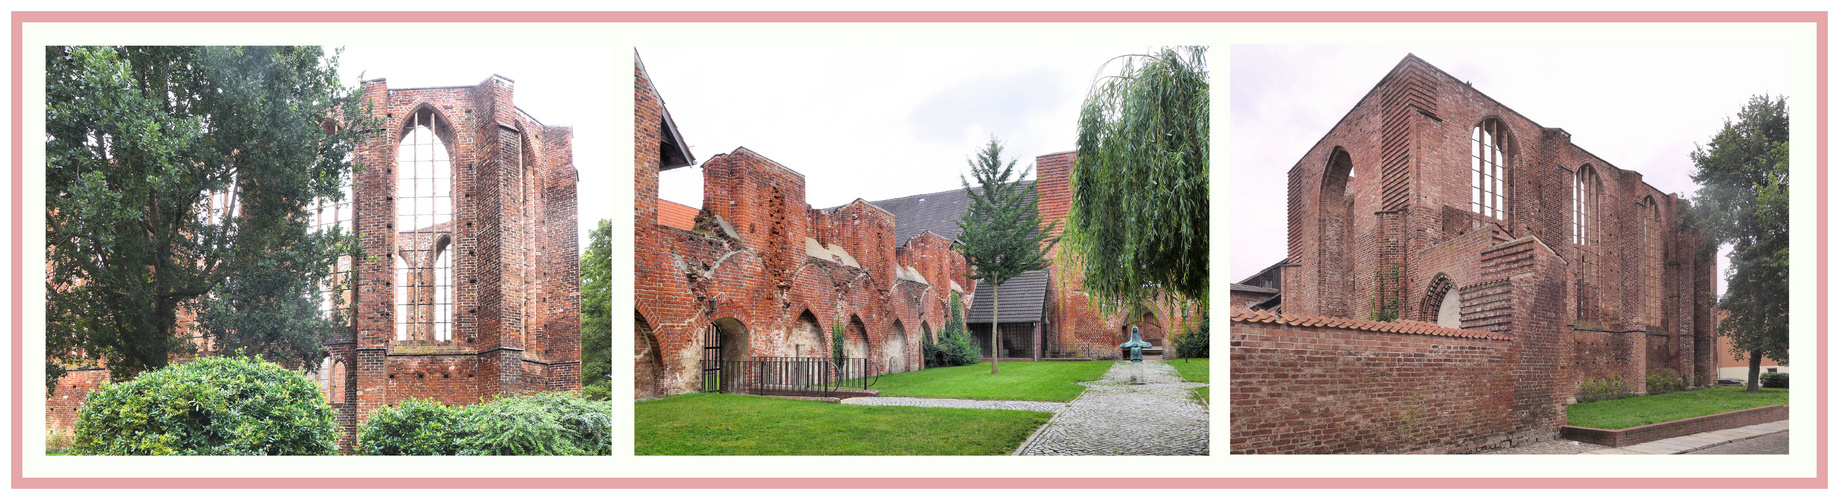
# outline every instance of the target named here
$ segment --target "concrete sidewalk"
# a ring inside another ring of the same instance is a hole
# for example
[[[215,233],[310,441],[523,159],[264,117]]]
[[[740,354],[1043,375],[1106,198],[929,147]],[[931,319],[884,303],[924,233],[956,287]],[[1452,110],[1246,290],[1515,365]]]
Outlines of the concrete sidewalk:
[[[1666,455],[1683,454],[1708,448],[1782,432],[1789,431],[1789,419],[1729,429],[1706,432],[1654,441],[1620,448],[1607,448],[1581,453],[1582,454],[1626,455]]]

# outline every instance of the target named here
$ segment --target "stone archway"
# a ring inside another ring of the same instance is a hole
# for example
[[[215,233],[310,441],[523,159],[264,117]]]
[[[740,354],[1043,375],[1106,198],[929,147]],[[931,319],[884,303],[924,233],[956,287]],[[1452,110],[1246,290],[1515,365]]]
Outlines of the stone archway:
[[[865,326],[859,318],[852,315],[846,326],[844,348],[845,356],[849,358],[870,358],[869,343]]]
[[[787,354],[797,357],[806,357],[829,358],[830,350],[823,330],[814,315],[807,311],[800,315],[798,320],[787,336],[786,344]]]
[[[896,320],[882,348],[882,356],[884,361],[885,373],[899,373],[909,370],[907,350],[908,336],[902,322]]]
[[[664,371],[660,350],[649,322],[635,310],[635,336],[634,341],[635,355],[634,359],[635,369],[634,379],[635,399],[651,399],[662,395],[661,379]]]

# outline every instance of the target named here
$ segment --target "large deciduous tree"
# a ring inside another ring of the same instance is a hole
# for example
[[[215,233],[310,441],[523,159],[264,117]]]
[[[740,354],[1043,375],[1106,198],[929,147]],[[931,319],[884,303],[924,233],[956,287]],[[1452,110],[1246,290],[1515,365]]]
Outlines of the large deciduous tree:
[[[167,364],[170,356],[202,345],[289,358],[312,368],[323,355],[317,345],[338,328],[334,318],[319,310],[316,289],[348,246],[349,235],[310,228],[308,208],[321,201],[339,199],[352,171],[351,153],[364,126],[337,119],[360,116],[353,91],[338,84],[335,58],[316,47],[48,47],[46,84],[47,366],[48,385],[63,375],[66,367],[107,364],[115,380]],[[180,327],[210,337],[207,342],[190,342],[178,335]]]
[[[992,374],[999,373],[998,359],[1001,353],[999,319],[1000,296],[996,293],[1001,284],[1023,273],[1043,269],[1047,264],[1046,253],[1055,240],[1043,238],[1054,230],[1043,226],[1035,204],[1035,181],[1020,181],[1028,176],[1032,168],[1024,169],[1017,175],[1014,158],[1003,163],[1001,143],[993,136],[987,145],[967,161],[977,188],[973,188],[971,180],[961,177],[961,182],[970,200],[969,206],[958,222],[961,231],[958,239],[961,252],[972,269],[970,277],[988,283],[992,297],[992,323],[991,336]]]
[[[596,229],[590,233],[590,242],[580,261],[581,279],[581,342],[583,395],[591,399],[605,400],[610,398],[611,370],[611,276],[611,220],[601,218]]]
[[[1204,47],[1163,48],[1151,54],[1125,56],[1121,72],[1097,80],[1082,106],[1078,126],[1076,160],[1071,179],[1072,201],[1063,238],[1069,251],[1059,254],[1077,264],[1069,269],[1083,269],[1083,290],[1107,310],[1138,307],[1154,302],[1183,300],[1205,304],[1209,291],[1209,86]]]
[[[1722,129],[1705,145],[1700,146],[1690,155],[1695,167],[1690,177],[1702,186],[1694,199],[1691,218],[1706,232],[1708,246],[1731,244],[1730,268],[1726,270],[1727,288],[1718,305],[1728,314],[1718,323],[1719,334],[1731,340],[1732,353],[1749,356],[1748,391],[1757,392],[1763,356],[1786,364],[1788,357],[1789,209],[1789,117],[1784,97],[1754,96],[1739,114],[1735,124],[1727,119]]]

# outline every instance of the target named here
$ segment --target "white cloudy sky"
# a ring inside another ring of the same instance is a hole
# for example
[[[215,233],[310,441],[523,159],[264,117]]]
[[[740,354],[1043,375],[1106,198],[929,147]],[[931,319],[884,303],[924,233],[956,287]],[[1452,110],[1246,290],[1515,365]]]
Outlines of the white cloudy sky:
[[[1244,46],[1231,48],[1229,181],[1223,193],[1231,215],[1230,280],[1240,280],[1286,257],[1285,196],[1288,170],[1407,53],[1415,54],[1542,126],[1570,131],[1574,144],[1620,168],[1641,171],[1648,183],[1665,192],[1691,195],[1698,188],[1690,179],[1690,152],[1718,132],[1727,117],[1733,117],[1753,94],[1783,95],[1788,89],[1788,59],[1782,51],[1755,46],[1376,46]],[[1789,96],[1790,110],[1812,101]]]
[[[355,86],[361,72],[363,79],[386,78],[391,88],[477,85],[495,74],[514,80],[514,104],[544,124],[573,127],[574,163],[579,175],[578,219],[580,226],[580,246],[585,250],[588,233],[599,219],[611,218],[618,201],[604,196],[592,196],[594,186],[607,186],[614,182],[630,182],[629,177],[616,172],[629,172],[629,160],[614,164],[610,139],[613,135],[614,49],[587,47],[385,47],[351,46],[342,52],[339,69],[345,83]]]
[[[878,200],[961,188],[960,173],[967,173],[966,160],[994,134],[1005,146],[1005,157],[1019,158],[1018,168],[1029,166],[1037,155],[1073,150],[1078,107],[1102,65],[1117,55],[1146,52],[1147,47],[677,47],[641,46],[638,53],[697,161],[744,146],[805,175],[807,203],[819,209],[841,205],[856,199]],[[700,167],[675,169],[660,176],[660,198],[698,208],[702,202]]]

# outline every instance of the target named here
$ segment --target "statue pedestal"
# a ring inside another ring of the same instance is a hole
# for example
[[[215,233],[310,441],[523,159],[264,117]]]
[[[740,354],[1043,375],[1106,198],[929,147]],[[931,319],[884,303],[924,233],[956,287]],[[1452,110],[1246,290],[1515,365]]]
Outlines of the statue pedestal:
[[[1133,385],[1143,385],[1147,383],[1147,378],[1144,366],[1141,361],[1135,361],[1131,363],[1130,372],[1130,383]]]

